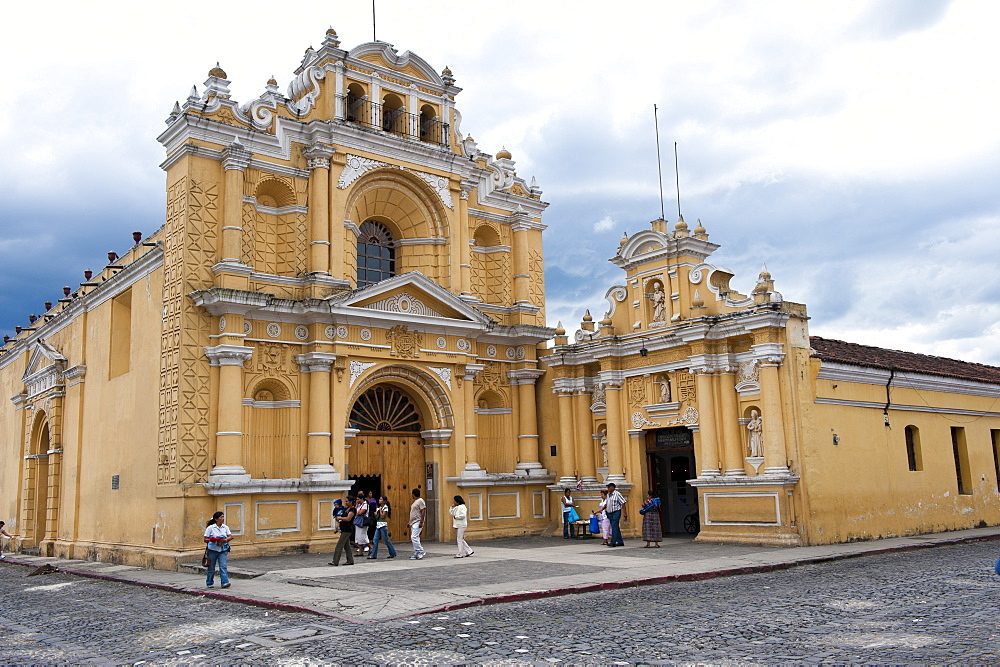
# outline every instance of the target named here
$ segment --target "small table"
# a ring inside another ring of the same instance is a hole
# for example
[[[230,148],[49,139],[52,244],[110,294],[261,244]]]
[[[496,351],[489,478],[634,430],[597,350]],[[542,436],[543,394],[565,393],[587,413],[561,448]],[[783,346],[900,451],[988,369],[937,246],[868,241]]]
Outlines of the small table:
[[[581,520],[569,523],[570,536],[576,539],[587,539],[593,536],[590,532],[590,524],[589,520]]]

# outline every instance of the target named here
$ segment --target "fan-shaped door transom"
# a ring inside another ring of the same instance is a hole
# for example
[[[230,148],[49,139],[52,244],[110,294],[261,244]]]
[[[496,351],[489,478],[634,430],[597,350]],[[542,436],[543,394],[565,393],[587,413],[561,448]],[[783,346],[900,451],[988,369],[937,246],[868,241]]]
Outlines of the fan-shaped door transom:
[[[350,427],[364,431],[391,432],[412,432],[421,430],[420,416],[415,406],[405,394],[388,385],[377,385],[359,396],[352,409],[350,417]]]

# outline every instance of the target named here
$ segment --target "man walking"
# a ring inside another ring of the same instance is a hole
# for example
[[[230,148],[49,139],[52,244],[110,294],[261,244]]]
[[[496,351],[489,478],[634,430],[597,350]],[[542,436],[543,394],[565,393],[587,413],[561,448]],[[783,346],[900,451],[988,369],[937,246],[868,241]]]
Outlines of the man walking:
[[[418,560],[423,559],[425,555],[425,551],[422,546],[420,538],[420,534],[426,518],[426,503],[421,497],[421,492],[417,487],[412,490],[413,501],[410,509],[408,527],[411,532],[411,543],[413,547],[413,555],[409,558],[412,560]]]
[[[620,530],[620,521],[623,508],[627,501],[621,493],[617,491],[614,483],[607,484],[608,496],[606,510],[611,526],[611,536],[608,547],[624,546],[623,539]]]
[[[346,552],[346,565],[354,565],[354,557],[350,542],[351,538],[354,533],[354,529],[353,520],[355,516],[353,505],[353,499],[348,498],[345,505],[338,499],[334,501],[335,508],[333,512],[334,520],[338,522],[340,536],[333,555],[333,559],[329,564],[335,566],[339,566],[340,556],[342,552]]]

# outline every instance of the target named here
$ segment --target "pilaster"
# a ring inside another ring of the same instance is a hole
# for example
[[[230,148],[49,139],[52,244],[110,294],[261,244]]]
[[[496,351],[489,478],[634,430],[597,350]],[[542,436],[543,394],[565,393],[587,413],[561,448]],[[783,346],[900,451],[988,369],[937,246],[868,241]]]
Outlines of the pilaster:
[[[218,404],[215,464],[207,479],[208,483],[248,483],[251,478],[242,465],[242,404],[243,364],[252,357],[253,348],[235,345],[222,344],[204,348],[211,365],[219,368],[219,399]]]
[[[307,418],[307,463],[303,469],[301,478],[313,481],[330,481],[341,479],[331,462],[332,458],[332,429],[330,409],[331,370],[337,356],[332,353],[310,352],[296,355],[295,359],[302,373],[309,373],[309,410]]]

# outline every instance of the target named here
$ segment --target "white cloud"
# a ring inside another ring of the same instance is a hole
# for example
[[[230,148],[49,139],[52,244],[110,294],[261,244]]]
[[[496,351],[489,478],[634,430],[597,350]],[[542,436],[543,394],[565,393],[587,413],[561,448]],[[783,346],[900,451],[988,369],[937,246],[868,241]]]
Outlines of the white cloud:
[[[617,223],[610,215],[604,217],[593,225],[594,232],[604,232],[614,229]]]

